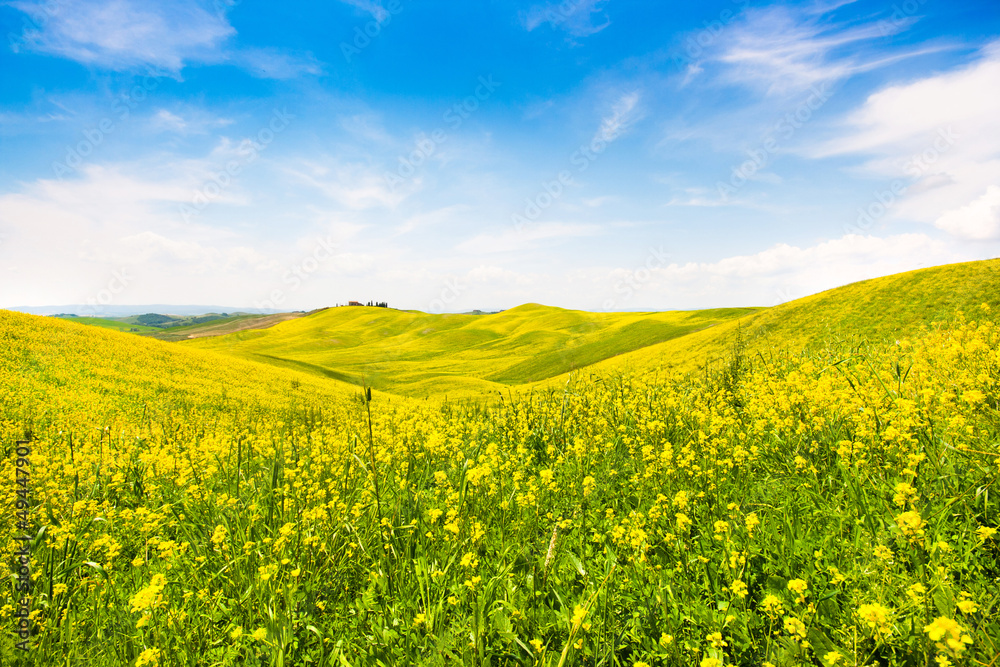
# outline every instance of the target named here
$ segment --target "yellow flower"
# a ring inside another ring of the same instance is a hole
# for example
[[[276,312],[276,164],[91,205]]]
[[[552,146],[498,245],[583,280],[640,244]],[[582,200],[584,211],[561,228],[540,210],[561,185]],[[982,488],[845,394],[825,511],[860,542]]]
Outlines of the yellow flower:
[[[884,634],[890,632],[889,620],[891,615],[891,610],[879,604],[864,604],[859,607],[858,613],[860,617],[866,624],[869,628],[874,630],[879,634]]]
[[[160,649],[149,648],[144,650],[138,657],[135,663],[135,667],[156,667],[159,663]]]
[[[267,633],[266,629],[262,628],[257,628],[250,636],[255,640],[259,641],[263,641],[267,638]]]
[[[993,538],[996,533],[998,532],[996,528],[991,527],[981,526],[976,531],[981,543],[983,543]]]
[[[580,605],[575,605],[574,611],[571,622],[571,627],[576,628],[580,626],[586,617],[588,612],[584,606]]]
[[[900,482],[895,485],[894,503],[899,507],[904,507],[908,504],[916,500],[917,496],[915,488],[910,484],[906,482]]]
[[[722,667],[724,663],[720,659],[712,657],[703,659],[700,663],[700,667]]]
[[[842,657],[842,654],[837,651],[830,651],[825,654],[823,659],[827,664],[832,666],[838,664]]]
[[[779,615],[783,612],[783,605],[781,600],[773,594],[768,594],[762,601],[761,605],[768,616],[773,618]]]
[[[935,619],[932,623],[925,626],[924,631],[940,650],[949,650],[956,656],[960,655],[967,645],[972,643],[972,639],[957,622],[952,619],[943,616]]]
[[[211,540],[217,547],[221,546],[225,542],[227,534],[227,528],[220,524],[215,527]]]
[[[807,632],[805,624],[799,618],[792,616],[784,618],[784,628],[792,637],[800,640],[806,637]]]
[[[742,599],[745,599],[747,596],[748,588],[746,584],[741,580],[736,580],[731,584],[730,589],[733,593]]]
[[[534,647],[536,652],[541,652],[543,645],[540,639],[533,639],[528,642]]]
[[[916,583],[908,587],[907,594],[915,605],[921,603],[926,592],[926,587],[920,583]]]
[[[419,613],[414,616],[413,622],[413,626],[418,627],[424,624],[426,620],[426,617],[424,613]]]
[[[678,491],[675,495],[673,501],[672,500],[674,506],[681,510],[685,509],[688,504],[688,493],[685,491]]]
[[[713,648],[718,649],[724,648],[728,646],[727,642],[724,641],[721,632],[715,632],[706,636],[706,640],[710,642]]]
[[[673,642],[673,636],[662,632],[659,642],[660,646],[665,648]]]
[[[968,593],[963,592],[962,595],[963,599],[958,602],[957,606],[959,610],[966,614],[975,614],[978,610],[978,605],[970,598]]]
[[[158,573],[153,575],[150,585],[136,593],[131,600],[131,609],[133,612],[138,611],[143,611],[161,606],[165,603],[162,592],[166,584],[166,580],[163,574]]]
[[[467,552],[462,558],[460,563],[462,567],[469,568],[474,568],[478,566],[479,561],[475,558],[475,554],[471,552]]]
[[[923,528],[925,524],[920,514],[914,511],[909,511],[901,514],[896,517],[896,521],[897,525],[903,534],[912,543],[917,541],[924,533]]]
[[[890,563],[894,557],[894,555],[891,549],[884,545],[878,545],[873,551],[874,556],[879,559],[886,563]]]
[[[236,626],[230,633],[231,639],[236,640],[240,638],[243,634],[243,630],[241,626]]]
[[[802,579],[793,579],[788,582],[787,589],[797,594],[797,601],[800,603],[804,602],[808,587],[808,583]]]

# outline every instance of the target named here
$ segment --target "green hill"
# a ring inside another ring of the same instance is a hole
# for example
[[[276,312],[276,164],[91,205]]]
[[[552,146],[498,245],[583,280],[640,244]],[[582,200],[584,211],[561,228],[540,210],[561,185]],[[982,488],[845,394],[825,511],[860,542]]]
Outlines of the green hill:
[[[251,363],[243,360],[93,326],[82,326],[74,320],[30,315],[0,309],[0,383],[4,388],[0,406],[5,415],[22,415],[25,423],[113,421],[145,414],[148,409],[169,411],[197,405],[203,411],[207,405],[219,412],[237,411],[254,406],[267,406],[278,410],[303,402],[329,403],[355,390],[340,383],[326,381],[309,374]]]
[[[994,310],[1000,308],[1000,258],[927,268],[854,283],[749,314],[713,328],[597,363],[592,370],[662,367],[666,369],[693,370],[726,358],[738,340],[743,340],[750,354],[778,348],[794,352],[839,341],[873,343],[910,336],[933,322],[954,319],[959,310],[977,318],[984,303]]]
[[[266,329],[187,341],[183,345],[221,352],[273,365],[415,397],[442,395],[469,396],[514,387],[565,381],[567,374],[585,367],[600,371],[653,368],[692,370],[728,356],[739,339],[754,353],[777,347],[794,351],[839,340],[870,342],[909,335],[930,322],[952,318],[958,310],[974,311],[983,303],[1000,308],[1000,259],[929,268],[851,284],[771,308],[742,308],[651,313],[593,313],[529,304],[490,315],[437,315],[380,308],[354,307],[328,309]]]
[[[296,369],[411,396],[475,394],[552,377],[630,351],[679,337],[755,312],[750,308],[654,313],[592,313],[529,304],[491,315],[437,315],[380,308],[350,307],[329,309],[270,328],[184,342],[185,346],[229,353],[240,357]]]
[[[160,331],[155,327],[127,321],[123,319],[117,319],[90,317],[84,317],[72,315],[57,315],[56,318],[76,323],[108,329],[121,332],[146,334]]]

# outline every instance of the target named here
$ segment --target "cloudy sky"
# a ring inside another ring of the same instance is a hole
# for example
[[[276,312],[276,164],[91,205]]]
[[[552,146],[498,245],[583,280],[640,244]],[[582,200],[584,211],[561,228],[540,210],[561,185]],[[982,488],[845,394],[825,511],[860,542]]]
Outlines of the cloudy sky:
[[[777,3],[735,0],[696,3],[607,0],[448,2],[441,0],[246,0],[7,0],[0,13],[0,307],[100,302],[110,304],[217,304],[245,308],[309,309],[354,299],[434,312],[506,308],[529,302],[592,310],[658,310],[779,303],[848,282],[920,267],[1000,256],[1000,3],[931,0]]]

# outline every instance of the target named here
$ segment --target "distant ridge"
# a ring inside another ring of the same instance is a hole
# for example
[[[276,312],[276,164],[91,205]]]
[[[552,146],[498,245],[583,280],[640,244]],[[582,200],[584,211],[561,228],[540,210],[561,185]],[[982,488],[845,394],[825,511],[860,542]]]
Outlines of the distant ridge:
[[[75,314],[80,316],[101,317],[123,317],[153,313],[167,315],[191,316],[212,313],[231,313],[276,314],[283,311],[268,309],[228,306],[204,305],[178,305],[162,304],[140,305],[97,305],[77,304],[73,305],[3,307],[3,309],[22,313],[39,315]]]

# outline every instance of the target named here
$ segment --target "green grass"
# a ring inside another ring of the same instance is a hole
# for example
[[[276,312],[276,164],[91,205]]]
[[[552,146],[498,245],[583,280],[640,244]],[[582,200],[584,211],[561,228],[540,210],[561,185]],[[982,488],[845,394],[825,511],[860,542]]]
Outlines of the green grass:
[[[134,323],[130,323],[119,319],[114,319],[90,317],[58,317],[57,319],[84,325],[98,327],[126,333],[131,333],[144,334],[158,332],[157,328]]]
[[[995,309],[1000,308],[1000,258],[927,268],[854,283],[735,318],[716,327],[599,362],[591,370],[597,372],[658,367],[689,372],[719,362],[729,356],[738,340],[746,343],[751,353],[777,349],[792,351],[821,348],[831,344],[858,344],[883,342],[911,336],[932,322],[950,319],[959,311],[978,315],[980,305],[985,303]]]
[[[652,313],[592,313],[528,304],[499,313],[486,315],[437,315],[380,308],[350,307],[329,309],[269,328],[185,342],[189,346],[222,352],[266,363],[300,369],[414,397],[474,395],[545,379],[634,350],[680,337],[755,312],[752,308]]]
[[[155,329],[148,336],[161,340],[174,342],[195,338],[217,336],[240,331],[267,328],[284,321],[301,317],[303,313],[283,313],[272,315],[239,314],[192,324],[185,324],[173,325],[167,328]]]

